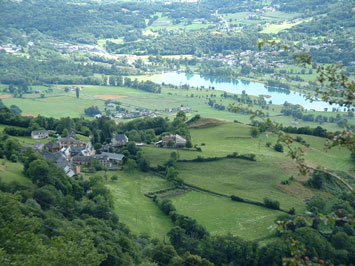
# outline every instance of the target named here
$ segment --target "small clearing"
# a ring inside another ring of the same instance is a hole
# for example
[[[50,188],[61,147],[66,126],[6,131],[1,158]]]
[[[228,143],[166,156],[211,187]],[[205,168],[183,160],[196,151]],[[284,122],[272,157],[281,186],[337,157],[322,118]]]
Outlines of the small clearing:
[[[2,94],[4,95],[0,95],[0,99],[6,99],[14,97],[13,96],[13,94]]]
[[[29,113],[22,113],[21,116],[30,117],[38,117],[38,115],[36,115]]]

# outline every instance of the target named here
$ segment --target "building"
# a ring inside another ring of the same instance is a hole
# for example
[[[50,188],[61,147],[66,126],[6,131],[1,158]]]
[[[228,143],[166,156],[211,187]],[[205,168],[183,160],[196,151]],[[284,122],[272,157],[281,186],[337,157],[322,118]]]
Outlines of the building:
[[[161,143],[160,141],[160,145],[165,146],[163,147],[167,147],[169,146],[169,142],[172,143],[172,146],[169,147],[180,148],[184,148],[186,144],[186,139],[177,134],[174,135],[172,134],[163,137]]]
[[[63,137],[65,138],[60,138],[58,139],[60,146],[60,148],[68,148],[70,146],[74,146],[78,147],[79,146],[84,148],[86,145],[86,143],[82,142],[71,137]]]
[[[32,139],[45,139],[49,137],[49,132],[46,130],[35,130],[37,131],[32,131],[31,134]]]
[[[33,145],[34,150],[37,152],[41,153],[44,149],[45,145],[43,143],[37,142]]]
[[[72,163],[76,166],[91,166],[92,162],[92,161],[96,161],[103,167],[111,168],[115,168],[115,167],[123,164],[125,156],[122,154],[104,152],[101,154],[97,154],[92,156],[88,156],[78,155],[73,157],[72,159]]]
[[[112,146],[117,147],[123,146],[127,143],[129,139],[128,138],[125,134],[113,134],[113,138],[112,136],[111,142]]]
[[[58,142],[52,141],[44,145],[43,151],[46,152],[50,152],[50,153],[54,152],[58,152],[61,148]]]

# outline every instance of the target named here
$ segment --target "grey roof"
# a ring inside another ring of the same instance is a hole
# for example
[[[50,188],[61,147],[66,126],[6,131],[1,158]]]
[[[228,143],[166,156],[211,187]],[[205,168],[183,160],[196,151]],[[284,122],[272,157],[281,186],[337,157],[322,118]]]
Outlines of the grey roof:
[[[39,150],[43,149],[45,145],[43,143],[37,142],[34,144],[34,148],[38,150]]]
[[[49,141],[46,145],[45,143],[45,147],[49,149],[57,148],[61,147],[59,145],[59,143],[52,141],[50,143]]]
[[[94,158],[91,156],[87,156],[77,155],[73,157],[72,158],[73,162],[88,162],[92,160]]]
[[[116,141],[122,141],[120,142],[128,141],[128,137],[124,134],[113,134],[113,138],[114,137]]]
[[[36,131],[32,131],[31,134],[32,135],[39,135],[48,134],[50,133],[46,130],[34,130]]]
[[[77,140],[71,137],[62,137],[64,138],[59,138],[59,141],[62,142],[68,142],[81,143],[81,141],[79,140]]]
[[[113,160],[122,161],[125,156],[123,154],[119,154],[113,153],[103,152],[102,155],[106,156],[110,159]]]
[[[79,153],[84,149],[82,147],[78,146],[70,146],[70,152],[73,153]]]
[[[43,154],[43,157],[48,160],[50,160],[54,162],[56,162],[60,160],[62,158],[64,158],[62,153],[61,152],[57,152],[55,153],[47,153]]]

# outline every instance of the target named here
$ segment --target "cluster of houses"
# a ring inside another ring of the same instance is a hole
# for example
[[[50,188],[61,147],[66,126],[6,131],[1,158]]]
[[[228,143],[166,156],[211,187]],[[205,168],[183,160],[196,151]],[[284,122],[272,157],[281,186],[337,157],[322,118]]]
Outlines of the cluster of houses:
[[[123,112],[118,112],[113,115],[116,118],[130,119],[142,117],[149,117],[153,118],[158,117],[153,112],[147,109],[143,109],[145,110],[127,110]]]
[[[90,167],[95,162],[104,167],[110,169],[116,169],[124,163],[125,155],[108,152],[111,148],[124,146],[128,141],[126,134],[114,134],[108,149],[105,151],[98,154],[90,142],[84,142],[76,139],[72,136],[58,138],[56,141],[51,141],[45,144],[38,142],[34,144],[34,149],[38,152],[42,154],[44,158],[53,162],[58,166],[64,169],[65,173],[70,177],[81,174],[82,167]],[[41,130],[37,131],[33,131],[31,135],[33,139],[44,139],[49,137],[49,132],[45,130]]]
[[[44,158],[51,161],[64,170],[67,176],[72,177],[81,174],[82,167],[88,167],[93,166],[94,163],[98,164],[102,167],[114,170],[119,168],[124,163],[125,157],[123,154],[118,154],[110,152],[113,148],[125,146],[129,140],[125,134],[113,134],[110,144],[103,146],[99,153],[96,153],[96,151],[90,142],[85,142],[75,139],[75,133],[71,131],[69,137],[60,137],[56,140],[49,141],[48,143],[44,144],[40,142],[36,142],[33,147],[37,152],[42,154]],[[158,147],[180,148],[184,148],[187,140],[177,134],[172,134],[163,137],[159,142],[155,143]],[[33,139],[49,139],[49,132],[46,130],[38,130],[36,131],[32,131],[31,135]]]
[[[165,112],[170,113],[178,112],[180,111],[184,111],[186,113],[191,113],[194,111],[190,108],[185,106],[180,106],[182,107],[172,108],[167,108],[166,107]]]

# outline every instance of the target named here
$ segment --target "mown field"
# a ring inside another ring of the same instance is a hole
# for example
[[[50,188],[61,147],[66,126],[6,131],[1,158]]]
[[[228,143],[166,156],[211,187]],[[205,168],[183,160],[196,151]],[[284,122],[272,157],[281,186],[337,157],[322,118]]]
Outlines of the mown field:
[[[173,226],[169,218],[162,213],[152,200],[144,196],[145,193],[151,192],[171,187],[171,185],[166,181],[160,178],[140,172],[129,173],[121,171],[107,172],[108,180],[111,180],[112,175],[116,175],[119,179],[115,181],[107,181],[106,185],[112,193],[116,211],[120,221],[128,225],[131,231],[136,234],[146,233],[153,237],[163,239],[166,234]],[[89,179],[92,175],[104,176],[104,172],[100,172],[88,176]]]
[[[219,235],[231,233],[232,234],[250,240],[260,239],[271,234],[271,226],[279,215],[282,215],[282,212],[275,211],[264,208],[243,203],[235,202],[225,198],[214,196],[204,193],[194,191],[183,195],[181,195],[171,198],[179,213],[195,218],[200,223],[205,226],[207,230],[213,234]]]

